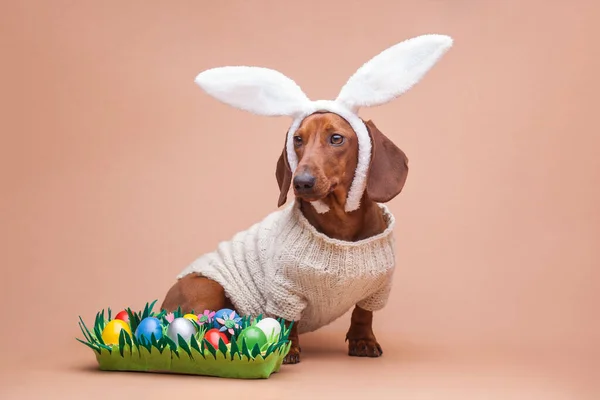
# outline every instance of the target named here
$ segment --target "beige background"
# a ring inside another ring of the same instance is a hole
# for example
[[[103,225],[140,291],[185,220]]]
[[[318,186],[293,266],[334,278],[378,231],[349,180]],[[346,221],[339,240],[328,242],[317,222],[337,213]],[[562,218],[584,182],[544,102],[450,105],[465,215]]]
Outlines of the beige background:
[[[398,219],[397,244],[399,267],[389,307],[376,316],[376,330],[386,354],[380,360],[348,359],[343,339],[348,317],[305,339],[304,361],[263,382],[226,382],[263,398],[339,398],[492,399],[597,399],[599,343],[600,142],[598,124],[600,4],[594,1],[289,1],[56,1],[2,1],[0,8],[1,90],[0,222],[2,326],[0,330],[0,398],[104,398],[127,393],[148,398],[203,395],[227,397],[223,382],[205,378],[95,372],[92,352],[75,342],[78,315],[89,321],[102,307],[142,306],[146,301],[162,297],[179,271],[200,254],[276,209],[277,192],[274,170],[289,120],[253,116],[217,103],[192,83],[202,69],[229,64],[260,65],[278,69],[296,80],[312,98],[331,98],[361,63],[395,42],[424,33],[444,33],[455,37],[455,46],[417,87],[393,103],[364,112],[410,156],[411,171],[403,194],[389,204]]]

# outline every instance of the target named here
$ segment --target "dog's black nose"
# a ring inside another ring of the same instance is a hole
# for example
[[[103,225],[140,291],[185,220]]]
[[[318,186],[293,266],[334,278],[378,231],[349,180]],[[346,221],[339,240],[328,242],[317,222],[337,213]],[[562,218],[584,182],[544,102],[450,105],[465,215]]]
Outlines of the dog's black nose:
[[[308,192],[312,190],[316,182],[316,178],[308,173],[304,172],[294,177],[293,181],[295,190],[300,193],[304,192]]]

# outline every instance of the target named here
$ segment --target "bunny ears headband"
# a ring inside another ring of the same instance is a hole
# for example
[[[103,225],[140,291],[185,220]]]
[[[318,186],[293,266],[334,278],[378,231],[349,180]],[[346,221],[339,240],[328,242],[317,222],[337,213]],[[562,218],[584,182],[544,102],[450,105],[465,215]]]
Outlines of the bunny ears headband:
[[[358,209],[365,188],[368,169],[370,164],[372,143],[366,126],[357,114],[360,107],[372,107],[387,103],[404,93],[417,83],[452,45],[452,40],[449,36],[429,34],[416,37],[399,43],[385,50],[367,62],[353,74],[343,87],[335,100],[323,100],[311,101],[298,85],[292,80],[278,71],[260,67],[234,66],[209,69],[196,76],[195,81],[207,94],[228,105],[256,114],[266,116],[288,116],[294,119],[287,134],[286,149],[289,166],[293,174],[298,164],[298,160],[294,150],[293,137],[304,118],[318,111],[326,111],[334,113],[345,119],[355,131],[358,139],[358,163],[344,208],[348,212]],[[330,209],[321,201],[312,202],[317,212],[324,213]]]

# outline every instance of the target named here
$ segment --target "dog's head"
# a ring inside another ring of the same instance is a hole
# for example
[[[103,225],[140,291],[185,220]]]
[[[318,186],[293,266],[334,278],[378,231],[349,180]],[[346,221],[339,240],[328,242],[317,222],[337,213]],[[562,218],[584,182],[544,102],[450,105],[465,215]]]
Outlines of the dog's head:
[[[350,212],[357,210],[365,193],[372,201],[383,202],[391,200],[402,190],[407,174],[407,161],[405,155],[370,122],[365,123],[358,115],[359,109],[385,104],[406,92],[415,85],[452,45],[450,36],[433,34],[415,37],[393,45],[369,60],[350,77],[334,100],[311,100],[294,81],[280,72],[266,68],[241,66],[214,68],[200,73],[194,81],[208,93],[226,104],[260,115],[293,117],[293,121],[287,134],[284,151],[278,163],[277,178],[281,192],[278,205],[285,203],[288,188],[293,185],[296,195],[309,201],[320,214],[330,209],[321,200],[333,191],[344,191],[346,195],[344,210]]]
[[[298,166],[293,174],[290,168],[285,145],[277,163],[276,176],[280,191],[278,206],[283,205],[286,201],[288,192],[291,185],[296,196],[304,200],[312,202],[323,199],[335,192],[341,200],[346,198],[354,178],[359,156],[357,135],[348,122],[336,114],[328,112],[320,112],[311,115],[304,119],[294,135],[294,150],[298,160]],[[365,122],[372,144],[372,154],[367,175],[365,194],[371,200],[382,203],[390,201],[402,191],[408,174],[408,160],[404,152],[400,149],[379,130],[372,121]]]

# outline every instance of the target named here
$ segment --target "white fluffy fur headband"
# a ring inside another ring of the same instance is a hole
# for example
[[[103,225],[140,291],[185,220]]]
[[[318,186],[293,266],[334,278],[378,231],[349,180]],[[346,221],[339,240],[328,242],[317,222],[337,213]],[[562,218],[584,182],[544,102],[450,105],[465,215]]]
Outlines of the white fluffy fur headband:
[[[298,159],[294,150],[293,137],[304,118],[318,111],[326,111],[334,113],[345,119],[354,130],[358,138],[359,156],[354,178],[346,200],[345,210],[349,212],[358,209],[366,184],[368,168],[370,163],[372,143],[366,126],[357,114],[360,107],[370,107],[384,104],[403,94],[419,81],[452,45],[453,41],[449,36],[429,34],[416,37],[399,43],[385,50],[367,62],[353,74],[343,87],[335,100],[323,100],[311,101],[295,82],[278,71],[261,67],[233,66],[210,69],[198,74],[194,81],[207,93],[225,104],[260,115],[269,116],[288,116],[294,119],[288,132],[286,146],[288,162],[293,174],[298,164]],[[311,203],[319,213],[324,213],[329,210],[327,205],[320,201]]]

